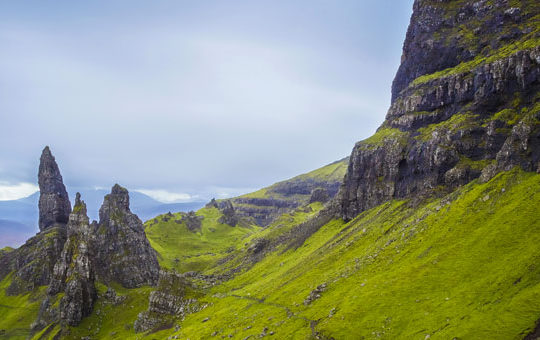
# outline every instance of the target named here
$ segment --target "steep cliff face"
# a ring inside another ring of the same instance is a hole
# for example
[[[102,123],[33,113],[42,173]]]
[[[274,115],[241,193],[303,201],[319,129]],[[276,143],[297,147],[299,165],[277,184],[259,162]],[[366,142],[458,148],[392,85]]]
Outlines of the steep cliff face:
[[[518,1],[500,0],[480,0],[476,1],[466,0],[416,0],[413,9],[413,13],[403,48],[402,62],[392,85],[392,99],[395,100],[406,87],[416,78],[442,70],[454,67],[460,64],[491,53],[511,43],[528,39],[527,35],[536,29],[538,17],[538,4],[533,0]]]
[[[41,231],[57,224],[65,226],[68,221],[71,210],[71,206],[65,186],[57,164],[48,146],[44,148],[41,156],[38,177],[40,191],[39,206],[39,227]]]
[[[95,243],[95,257],[97,273],[100,279],[106,282],[117,282],[128,288],[138,287],[144,285],[154,285],[158,282],[159,266],[155,252],[150,245],[145,235],[142,221],[129,210],[129,195],[126,189],[116,184],[112,189],[111,193],[106,196],[99,212],[100,220],[99,224],[93,223]]]
[[[362,212],[392,198],[418,197],[451,190],[481,176],[483,180],[488,180],[501,170],[507,170],[517,165],[528,171],[538,171],[540,155],[540,6],[537,1],[463,1],[417,0],[404,46],[402,62],[393,84],[392,103],[385,121],[375,135],[355,145],[339,196],[340,214],[347,221]]]

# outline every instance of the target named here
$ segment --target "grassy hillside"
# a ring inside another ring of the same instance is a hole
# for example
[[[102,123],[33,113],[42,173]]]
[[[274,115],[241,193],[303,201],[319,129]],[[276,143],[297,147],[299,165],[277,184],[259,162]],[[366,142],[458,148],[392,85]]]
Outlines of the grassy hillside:
[[[131,327],[138,313],[148,307],[149,287],[130,290],[116,287],[119,294],[128,298],[117,306],[101,299],[96,306],[93,315],[71,331],[69,338],[78,339],[89,334],[94,338],[118,338],[163,339],[172,335],[182,339],[232,338],[237,339],[255,338],[262,334],[276,338],[309,339],[316,336],[341,339],[520,339],[533,329],[540,314],[540,219],[540,175],[514,170],[499,175],[484,185],[474,181],[451,194],[416,206],[410,201],[391,201],[367,211],[348,223],[338,220],[330,221],[296,249],[277,248],[257,262],[247,265],[229,281],[201,291],[200,303],[206,306],[202,311],[187,315],[184,320],[147,334],[136,334]],[[203,269],[203,273],[226,273],[230,268],[241,264],[255,238],[275,239],[319,211],[323,204],[316,203],[283,216],[265,230],[251,226],[238,228],[216,224],[219,213],[215,208],[205,208],[197,213],[205,216],[201,233],[194,233],[171,221],[145,227],[152,244],[160,252],[162,265],[182,270]],[[2,295],[0,301],[5,313],[19,307],[29,311],[1,319],[0,327],[24,338],[24,327],[38,311],[31,295],[13,298]],[[188,256],[203,253],[203,249],[211,249],[215,256]],[[177,256],[187,261],[177,265],[172,259]],[[223,263],[216,261],[226,256],[230,261]],[[42,338],[49,338],[55,334],[54,329]],[[1,284],[5,286],[9,276]]]
[[[30,325],[36,318],[41,300],[45,293],[47,287],[42,287],[29,294],[14,296],[6,296],[5,291],[11,282],[12,273],[0,281],[0,339],[25,339],[30,333]]]
[[[243,239],[262,228],[246,223],[240,223],[235,227],[219,223],[221,212],[216,208],[205,207],[197,211],[196,215],[202,217],[201,230],[190,231],[184,222],[180,222],[184,213],[165,214],[145,222],[145,230],[151,245],[158,253],[158,259],[161,266],[182,272],[191,271],[202,271],[214,265],[216,260],[235,249],[238,245],[242,245]]]
[[[418,207],[411,207],[407,201],[390,202],[365,212],[346,225],[338,219],[324,226],[300,248],[283,252],[277,251],[244,273],[214,289],[206,298],[212,307],[187,317],[178,333],[181,338],[199,339],[207,338],[214,332],[240,339],[261,333],[265,327],[280,338],[306,339],[318,332],[339,339],[379,338],[442,339],[519,339],[532,329],[540,314],[540,306],[536,303],[540,297],[540,227],[538,205],[540,201],[540,175],[514,171],[501,174],[486,184],[471,183],[449,196]],[[312,290],[324,283],[326,287],[320,297],[307,306],[303,303]],[[209,317],[208,321],[201,328],[201,320]]]

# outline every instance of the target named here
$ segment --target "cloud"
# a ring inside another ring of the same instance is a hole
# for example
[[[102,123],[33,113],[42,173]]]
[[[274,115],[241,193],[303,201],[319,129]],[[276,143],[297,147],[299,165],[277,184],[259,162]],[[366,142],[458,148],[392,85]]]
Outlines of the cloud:
[[[31,195],[39,190],[38,186],[32,183],[23,182],[15,184],[11,184],[6,182],[0,182],[0,201],[14,200],[26,197]]]
[[[142,193],[149,196],[154,199],[163,203],[171,203],[184,202],[191,201],[193,198],[190,194],[184,193],[171,192],[166,190],[159,190],[139,189],[135,189],[134,191]]]
[[[167,4],[168,11],[147,12],[160,7],[146,5],[115,8],[120,14],[130,10],[130,15],[113,15],[99,6],[84,5],[52,7],[45,13],[41,7],[12,2],[1,14],[0,41],[4,48],[0,56],[0,144],[11,146],[0,150],[0,179],[12,183],[34,181],[40,150],[50,144],[68,187],[109,187],[116,182],[128,188],[142,188],[164,202],[226,197],[251,188],[259,188],[316,168],[347,155],[356,141],[368,137],[383,120],[390,97],[390,84],[401,54],[401,42],[410,13],[411,3],[388,4],[380,1],[348,1],[336,6],[324,3],[284,1],[265,5],[231,1],[226,5],[219,1]],[[62,11],[73,11],[61,20],[56,17]],[[175,193],[174,187],[188,193]],[[375,38],[380,44],[369,43]],[[400,19],[400,31],[395,20]]]

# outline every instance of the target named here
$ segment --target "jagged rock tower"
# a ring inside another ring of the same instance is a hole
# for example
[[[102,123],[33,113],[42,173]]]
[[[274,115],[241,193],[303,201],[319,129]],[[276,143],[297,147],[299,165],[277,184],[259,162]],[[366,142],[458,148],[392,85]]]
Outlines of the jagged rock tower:
[[[67,227],[67,239],[60,257],[54,267],[53,278],[49,287],[48,293],[51,297],[63,291],[64,294],[59,303],[59,314],[60,320],[70,325],[77,325],[83,318],[91,313],[93,305],[97,297],[97,293],[94,285],[95,277],[93,262],[92,232],[87,215],[86,205],[80,198],[80,193],[77,194],[73,211],[70,215]]]
[[[19,248],[11,252],[0,253],[0,280],[13,271],[14,273],[10,286],[6,290],[7,295],[16,295],[29,292],[40,286],[49,285],[36,320],[31,327],[35,330],[41,329],[51,323],[74,326],[91,313],[94,304],[98,297],[94,282],[99,281],[106,284],[117,282],[128,288],[157,284],[160,269],[156,254],[145,235],[142,221],[129,210],[129,195],[127,190],[118,185],[114,186],[110,194],[105,197],[103,205],[100,210],[100,222],[89,223],[86,205],[77,192],[73,211],[57,164],[49,148],[45,147],[41,156],[38,176],[40,189],[39,212],[39,224],[40,232]]]
[[[112,187],[111,193],[105,196],[104,202],[99,211],[100,220],[99,224],[93,224],[96,269],[99,278],[105,282],[115,281],[128,288],[138,287],[144,285],[155,285],[159,277],[159,266],[156,254],[145,235],[142,221],[129,210],[129,194],[126,189],[117,184]]]
[[[39,286],[48,285],[51,280],[54,266],[62,251],[66,238],[66,225],[72,208],[57,164],[49,148],[45,147],[41,155],[38,176],[40,192],[39,209],[39,224],[40,232],[15,251],[5,255],[1,258],[2,266],[0,273],[0,280],[11,271],[15,272],[11,283],[5,292],[10,295],[16,295],[30,291]]]
[[[43,151],[40,160],[38,179],[40,191],[39,206],[39,229],[42,231],[57,224],[64,226],[67,224],[71,210],[71,206],[65,186],[57,164],[47,145]]]
[[[34,329],[40,329],[53,322],[59,322],[63,325],[77,326],[85,316],[89,316],[98,297],[95,285],[96,280],[108,284],[116,281],[128,289],[145,285],[156,285],[159,277],[159,266],[155,252],[151,247],[144,232],[143,225],[139,218],[129,210],[129,195],[127,190],[116,184],[105,198],[100,211],[100,223],[94,222],[90,225],[86,205],[82,200],[78,192],[67,226],[67,240],[55,266],[46,299],[42,303],[38,317],[33,326]]]

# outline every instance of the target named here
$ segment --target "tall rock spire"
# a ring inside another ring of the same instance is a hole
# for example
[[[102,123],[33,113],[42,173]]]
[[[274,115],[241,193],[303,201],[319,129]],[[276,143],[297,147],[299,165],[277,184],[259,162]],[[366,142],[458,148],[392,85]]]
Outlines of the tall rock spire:
[[[67,224],[71,210],[71,206],[65,186],[57,164],[48,146],[46,146],[43,151],[40,159],[40,163],[38,175],[38,179],[40,192],[39,207],[39,229],[42,231],[56,224]]]
[[[97,297],[97,292],[95,286],[94,266],[92,262],[93,255],[92,240],[92,231],[87,214],[86,204],[81,200],[79,192],[77,193],[74,206],[67,225],[67,240],[53,270],[51,282],[47,291],[47,295],[41,305],[36,322],[32,325],[35,330],[41,329],[52,322],[73,326],[78,325],[82,319],[90,314]]]
[[[80,198],[80,194],[77,192],[74,208],[69,218],[67,229],[68,238],[60,257],[54,268],[53,279],[49,287],[48,294],[53,296],[64,291],[64,294],[60,301],[60,319],[64,322],[73,326],[78,324],[83,318],[91,313],[93,305],[97,297],[97,293],[94,284],[95,277],[92,262],[92,246],[91,241],[92,235],[86,208],[86,204]]]

